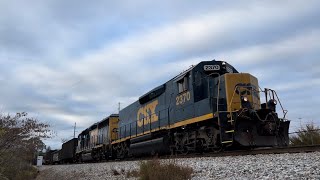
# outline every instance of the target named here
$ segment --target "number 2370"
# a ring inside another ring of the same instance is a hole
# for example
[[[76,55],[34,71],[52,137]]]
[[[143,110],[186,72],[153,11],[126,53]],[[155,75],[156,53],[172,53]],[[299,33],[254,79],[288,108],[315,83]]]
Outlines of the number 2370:
[[[185,92],[181,94],[176,97],[176,105],[179,106],[177,105],[182,105],[183,104],[191,99],[191,95],[189,91]]]

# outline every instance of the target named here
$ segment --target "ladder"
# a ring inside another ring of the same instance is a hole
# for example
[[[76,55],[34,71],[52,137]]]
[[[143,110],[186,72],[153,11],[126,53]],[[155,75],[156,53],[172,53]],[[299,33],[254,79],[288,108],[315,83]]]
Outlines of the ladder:
[[[233,119],[232,117],[232,113],[224,111],[225,112],[219,112],[219,117],[220,135],[220,142],[225,145],[229,146],[232,145],[234,138],[235,128],[234,124],[235,124]]]

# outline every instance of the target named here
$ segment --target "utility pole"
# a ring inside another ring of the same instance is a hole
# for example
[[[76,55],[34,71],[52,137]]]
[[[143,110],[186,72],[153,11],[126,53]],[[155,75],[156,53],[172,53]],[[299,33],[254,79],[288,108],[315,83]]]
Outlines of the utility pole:
[[[120,113],[120,101],[118,104],[118,113]]]
[[[301,119],[303,118],[300,117],[298,118],[300,122],[300,127],[301,129],[302,125]]]
[[[75,139],[76,127],[76,123],[75,121],[74,128],[74,137]]]

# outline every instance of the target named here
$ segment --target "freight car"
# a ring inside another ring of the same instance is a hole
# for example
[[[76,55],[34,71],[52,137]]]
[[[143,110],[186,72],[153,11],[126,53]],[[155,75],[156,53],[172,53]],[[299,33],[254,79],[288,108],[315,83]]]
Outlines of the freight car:
[[[78,141],[77,138],[74,138],[62,144],[62,150],[61,148],[59,159],[60,163],[73,163],[75,158],[75,154]]]
[[[60,150],[55,150],[57,151],[52,152],[52,164],[59,164],[60,162]]]
[[[46,165],[50,164],[53,164],[53,153],[57,151],[58,150],[51,150],[47,151],[44,158],[45,162],[44,164],[48,164]]]
[[[240,73],[231,65],[224,61],[214,61],[203,61],[143,95],[135,102],[121,110],[118,115],[113,114],[81,132],[78,137],[76,156],[77,161],[97,160],[115,158],[123,158],[133,156],[164,154],[169,153],[174,154],[179,153],[186,154],[192,152],[218,151],[228,148],[245,148],[281,146],[287,146],[289,141],[288,134],[290,121],[285,119],[287,111],[283,109],[277,94],[274,90],[260,88],[256,77],[248,73]],[[277,112],[277,103],[283,115],[280,119]]]

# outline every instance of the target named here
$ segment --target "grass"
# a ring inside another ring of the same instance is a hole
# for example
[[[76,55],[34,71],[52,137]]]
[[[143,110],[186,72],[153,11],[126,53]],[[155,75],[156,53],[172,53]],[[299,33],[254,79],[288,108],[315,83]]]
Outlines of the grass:
[[[31,166],[27,166],[27,167],[22,168],[18,170],[14,168],[6,169],[4,174],[2,175],[0,175],[0,179],[6,179],[23,180],[30,180],[35,179],[38,173],[38,171],[35,167]]]
[[[32,167],[31,167],[27,169],[25,169],[16,174],[16,177],[15,175],[14,179],[19,180],[35,179],[38,173],[38,170],[36,168]]]
[[[132,171],[128,171],[126,174],[126,178],[135,177],[139,177],[139,171],[137,170],[130,170]]]
[[[6,152],[1,154],[0,155],[0,179],[1,179],[28,180],[35,179],[38,173],[38,170],[22,157],[15,153],[10,152]]]
[[[158,160],[156,159],[154,160],[142,162],[140,164],[140,169],[139,171],[135,170],[127,172],[126,177],[128,178],[133,177],[137,177],[141,180],[186,180],[191,179],[193,171],[193,169],[189,167],[180,166],[174,162],[170,162],[162,163]]]

